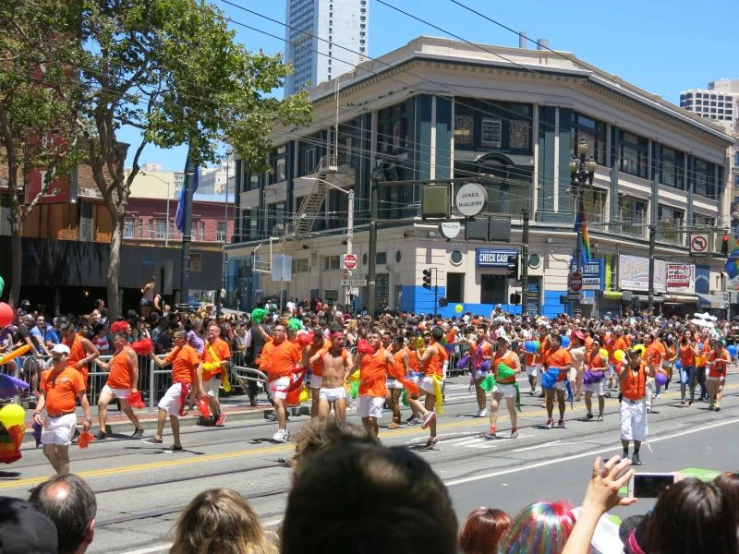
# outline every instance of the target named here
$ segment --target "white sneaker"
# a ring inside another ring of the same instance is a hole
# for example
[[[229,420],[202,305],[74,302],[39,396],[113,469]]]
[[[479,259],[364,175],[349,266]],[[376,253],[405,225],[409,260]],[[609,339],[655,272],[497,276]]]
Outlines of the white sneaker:
[[[287,442],[289,439],[290,435],[288,430],[284,429],[278,429],[278,431],[273,435],[272,440],[276,442],[283,443]]]
[[[480,409],[482,410],[478,410],[475,417],[480,418],[486,417],[487,415],[487,409]]]

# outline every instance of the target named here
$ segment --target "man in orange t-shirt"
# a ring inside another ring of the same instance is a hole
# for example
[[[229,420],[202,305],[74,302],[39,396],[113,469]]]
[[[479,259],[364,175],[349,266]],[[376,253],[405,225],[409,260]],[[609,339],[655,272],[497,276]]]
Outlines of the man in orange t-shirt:
[[[286,401],[290,386],[294,383],[292,379],[293,372],[302,368],[302,354],[301,347],[296,343],[287,340],[287,331],[284,325],[280,324],[273,327],[271,340],[265,344],[260,359],[260,369],[267,374],[270,394],[274,401],[274,410],[277,417],[278,430],[271,439],[276,442],[288,442],[290,435],[286,426],[287,420]]]
[[[558,428],[565,428],[565,422],[564,417],[566,409],[565,394],[566,388],[569,378],[569,374],[572,364],[572,359],[570,353],[561,346],[561,335],[553,332],[550,336],[552,346],[550,353],[547,357],[547,371],[558,371],[557,379],[553,387],[546,389],[546,407],[548,418],[546,427],[550,429],[553,427],[553,410],[555,395],[557,399],[559,411],[559,415]]]
[[[88,364],[99,357],[99,351],[90,340],[78,334],[74,326],[70,321],[62,324],[60,329],[63,343],[70,349],[68,364],[73,366],[82,374],[86,385],[88,378]]]
[[[222,413],[218,395],[222,379],[222,374],[227,373],[231,352],[227,343],[220,338],[221,328],[214,324],[208,327],[203,353],[202,375],[203,387],[207,397],[210,409],[215,419],[215,426],[222,427],[226,419],[226,415]]]
[[[319,352],[327,350],[331,347],[331,341],[325,338],[323,331],[319,326],[312,330],[313,336],[310,344],[303,348],[303,367],[310,364],[311,372],[309,387],[311,394],[311,417],[314,418],[318,416],[318,407],[322,385],[323,366],[322,361],[322,355],[317,358],[315,362],[309,363]]]
[[[77,424],[76,401],[79,400],[85,416],[82,432],[88,432],[92,423],[89,404],[85,392],[85,384],[82,375],[74,366],[69,364],[70,349],[65,344],[56,344],[51,350],[53,358],[53,366],[42,373],[40,380],[40,396],[33,417],[35,423],[43,426],[41,437],[44,454],[58,474],[69,474],[69,446],[72,441]],[[41,417],[45,408],[46,418]]]
[[[179,425],[179,417],[184,414],[185,404],[190,392],[191,388],[195,387],[196,397],[201,398],[205,396],[200,369],[200,357],[194,349],[187,344],[187,333],[183,330],[176,330],[173,336],[175,348],[163,359],[150,352],[150,357],[160,369],[172,364],[172,384],[158,404],[157,431],[153,438],[144,439],[145,444],[159,445],[163,444],[163,434],[167,416],[169,415],[174,441],[174,445],[168,449],[172,452],[182,452],[183,450],[180,440]]]
[[[144,431],[128,400],[129,396],[137,390],[139,368],[137,354],[128,344],[128,337],[126,333],[116,333],[113,337],[113,343],[115,350],[113,357],[106,363],[97,358],[94,363],[109,373],[106,383],[101,392],[98,399],[98,408],[99,430],[95,435],[96,439],[101,440],[107,438],[106,428],[107,410],[108,404],[115,398],[119,399],[121,409],[135,426],[132,438],[139,438],[143,435]]]
[[[365,430],[372,436],[377,438],[379,431],[378,421],[382,418],[382,410],[385,403],[387,374],[389,369],[393,366],[394,360],[391,354],[382,347],[382,336],[377,332],[372,332],[368,337],[368,341],[373,350],[373,353],[360,353],[356,356],[355,364],[360,370],[359,405],[358,412]]]

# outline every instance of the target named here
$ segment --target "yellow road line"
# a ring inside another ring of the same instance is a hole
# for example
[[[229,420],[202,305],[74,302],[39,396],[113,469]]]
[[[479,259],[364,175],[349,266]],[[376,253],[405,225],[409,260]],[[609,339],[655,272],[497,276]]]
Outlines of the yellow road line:
[[[99,477],[193,465],[242,457],[246,457],[291,451],[294,447],[291,443],[272,446],[185,458],[170,459],[156,462],[85,471],[77,473],[84,478]],[[487,424],[480,424],[487,418],[469,418],[459,421],[441,423],[437,424],[437,430],[453,429],[470,426],[487,428]],[[32,486],[39,484],[45,481],[48,477],[38,477],[4,482],[0,482],[0,490]],[[391,438],[427,434],[419,427],[408,428],[381,432],[381,438]],[[545,409],[519,413],[519,418],[525,419],[547,415]],[[576,404],[574,409],[568,407],[569,413],[581,412],[585,411],[584,402]],[[505,421],[508,417],[507,409],[503,406],[498,420]],[[606,407],[615,407],[618,403],[618,399],[606,399]],[[662,398],[679,398],[679,393],[663,393]],[[728,390],[739,389],[739,383],[725,386],[724,391]]]

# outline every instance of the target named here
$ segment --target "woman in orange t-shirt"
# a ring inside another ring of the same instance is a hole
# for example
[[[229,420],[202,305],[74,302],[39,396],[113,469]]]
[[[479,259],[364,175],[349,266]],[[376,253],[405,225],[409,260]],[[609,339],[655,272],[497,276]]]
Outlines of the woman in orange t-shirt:
[[[727,366],[731,361],[731,356],[718,339],[711,339],[711,349],[706,356],[707,360],[706,364],[708,370],[707,385],[710,402],[709,410],[721,411],[720,403],[726,378]]]
[[[547,357],[548,371],[558,371],[556,382],[553,387],[546,389],[546,408],[548,417],[546,427],[550,429],[553,427],[553,410],[555,395],[557,399],[559,411],[559,415],[558,428],[565,428],[565,423],[564,416],[566,411],[565,392],[569,376],[569,371],[572,365],[572,359],[570,353],[561,347],[561,335],[554,333],[550,336],[551,346],[550,354]]]

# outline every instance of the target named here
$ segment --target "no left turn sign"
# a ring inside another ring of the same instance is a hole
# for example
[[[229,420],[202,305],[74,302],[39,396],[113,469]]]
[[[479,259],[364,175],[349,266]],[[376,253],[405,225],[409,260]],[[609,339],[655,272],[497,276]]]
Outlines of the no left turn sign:
[[[706,235],[701,234],[691,236],[690,243],[690,247],[691,253],[696,254],[704,254],[708,253],[708,246],[709,242]]]

